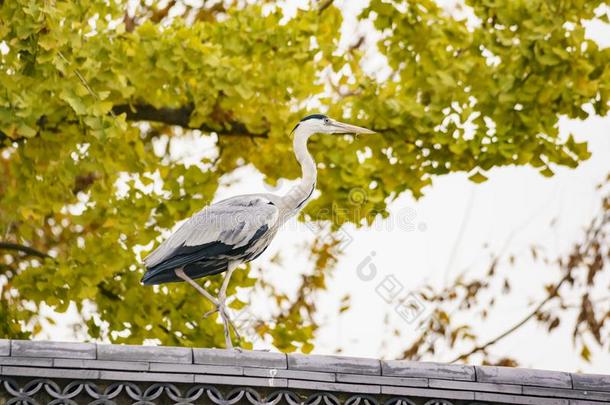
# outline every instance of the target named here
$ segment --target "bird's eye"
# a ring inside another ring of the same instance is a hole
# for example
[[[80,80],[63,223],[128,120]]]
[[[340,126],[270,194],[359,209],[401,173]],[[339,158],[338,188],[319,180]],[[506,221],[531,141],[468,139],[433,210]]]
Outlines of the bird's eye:
[[[325,118],[324,120],[324,124],[327,125],[331,124],[330,123],[330,119],[329,118]]]

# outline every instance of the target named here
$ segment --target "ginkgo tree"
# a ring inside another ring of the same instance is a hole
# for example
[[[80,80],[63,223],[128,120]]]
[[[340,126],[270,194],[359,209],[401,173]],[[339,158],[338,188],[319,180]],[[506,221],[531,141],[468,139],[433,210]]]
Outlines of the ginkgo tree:
[[[331,2],[313,3],[289,19],[273,2],[204,2],[198,8],[179,1],[55,1],[13,0],[0,3],[0,244],[0,336],[27,337],[41,332],[40,308],[43,304],[60,313],[75,304],[90,338],[138,344],[149,338],[170,345],[222,346],[221,325],[213,318],[201,319],[209,308],[185,286],[174,284],[157,289],[139,287],[141,256],[175,224],[211,202],[222,179],[247,163],[263,174],[270,184],[300,175],[291,150],[290,130],[314,99],[327,114],[374,129],[379,134],[362,139],[322,137],[311,140],[311,149],[320,165],[319,197],[307,207],[301,220],[332,221],[334,229],[349,221],[363,227],[377,216],[387,216],[386,205],[406,191],[419,198],[435,176],[459,171],[468,173],[474,182],[484,181],[490,168],[508,165],[528,165],[548,177],[556,166],[575,167],[589,156],[586,144],[558,136],[559,116],[578,118],[607,113],[610,90],[610,52],[585,37],[584,21],[602,17],[604,1],[467,0],[477,23],[452,17],[431,0],[397,1],[372,0],[359,16],[359,21],[370,20],[382,36],[378,43],[359,37],[346,50],[339,46],[342,11]],[[312,298],[324,285],[325,270],[335,262],[326,243],[312,246],[315,271],[304,279],[295,301],[277,294],[277,319],[258,326],[257,333],[271,338],[280,350],[310,350],[316,327]],[[188,137],[213,139],[215,154],[189,165],[172,154],[172,145]],[[387,61],[388,75],[378,75],[365,69],[366,48],[373,48]],[[235,273],[229,292],[257,284],[245,269]],[[349,193],[355,189],[366,190],[366,198],[354,205]],[[245,304],[235,298],[231,305],[239,310]],[[219,279],[212,279],[207,287],[217,288]]]

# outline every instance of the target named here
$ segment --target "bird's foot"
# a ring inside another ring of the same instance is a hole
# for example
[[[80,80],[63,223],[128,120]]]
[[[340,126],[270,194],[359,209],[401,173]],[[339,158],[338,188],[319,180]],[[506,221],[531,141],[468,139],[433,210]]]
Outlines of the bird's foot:
[[[217,305],[215,308],[205,313],[204,314],[202,318],[205,319],[217,312],[219,312],[219,308]]]
[[[237,328],[235,324],[228,313],[225,305],[221,303],[218,310],[220,315],[224,322],[230,326],[233,330],[238,340],[241,340],[241,337]]]
[[[241,340],[241,336],[235,324],[228,313],[225,303],[220,299],[213,309],[207,312],[203,315],[203,319],[207,318],[217,312],[218,312],[223,322],[225,329],[225,336],[226,344],[227,348],[236,350],[241,352],[241,348],[234,348],[230,339],[230,332],[229,328],[232,328],[238,341]]]

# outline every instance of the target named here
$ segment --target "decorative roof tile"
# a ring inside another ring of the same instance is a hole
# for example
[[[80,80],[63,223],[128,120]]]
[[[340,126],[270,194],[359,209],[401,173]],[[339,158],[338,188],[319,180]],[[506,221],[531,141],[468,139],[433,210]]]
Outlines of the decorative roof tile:
[[[610,376],[500,367],[453,365],[425,362],[399,361],[348,357],[273,353],[269,352],[170,347],[129,346],[57,342],[0,340],[0,398],[14,399],[18,402],[43,403],[48,396],[71,403],[106,403],[111,397],[120,403],[168,403],[192,404],[211,401],[217,403],[241,398],[240,404],[277,403],[390,404],[435,403],[448,405],[474,403],[557,405],[590,405],[610,404]]]

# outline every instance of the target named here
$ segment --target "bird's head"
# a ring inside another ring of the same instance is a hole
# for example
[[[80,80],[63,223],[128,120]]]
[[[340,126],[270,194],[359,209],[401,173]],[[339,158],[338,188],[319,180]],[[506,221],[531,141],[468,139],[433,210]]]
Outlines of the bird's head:
[[[310,135],[315,133],[338,134],[371,134],[375,132],[368,129],[349,124],[343,123],[330,118],[322,114],[314,114],[305,117],[297,124],[293,130],[293,132],[298,129]]]

